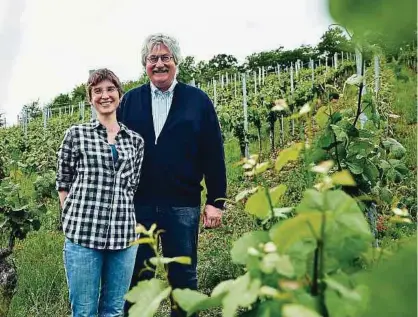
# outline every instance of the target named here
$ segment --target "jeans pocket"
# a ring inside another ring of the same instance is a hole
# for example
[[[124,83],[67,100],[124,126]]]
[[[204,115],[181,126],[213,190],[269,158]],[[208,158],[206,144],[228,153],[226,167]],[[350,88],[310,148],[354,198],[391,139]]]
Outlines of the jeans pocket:
[[[194,206],[188,207],[171,207],[171,210],[172,216],[176,218],[178,222],[182,223],[184,225],[191,226],[195,226],[199,223],[200,215],[200,204],[199,206],[193,207]]]

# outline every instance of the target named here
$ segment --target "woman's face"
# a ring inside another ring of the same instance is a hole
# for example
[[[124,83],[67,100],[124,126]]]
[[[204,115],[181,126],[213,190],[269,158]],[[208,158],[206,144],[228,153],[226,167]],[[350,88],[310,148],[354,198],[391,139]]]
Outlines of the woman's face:
[[[100,82],[96,85],[92,86],[91,95],[91,101],[94,107],[99,114],[104,115],[109,115],[114,113],[119,105],[120,99],[119,93],[117,87],[109,80],[105,80]]]

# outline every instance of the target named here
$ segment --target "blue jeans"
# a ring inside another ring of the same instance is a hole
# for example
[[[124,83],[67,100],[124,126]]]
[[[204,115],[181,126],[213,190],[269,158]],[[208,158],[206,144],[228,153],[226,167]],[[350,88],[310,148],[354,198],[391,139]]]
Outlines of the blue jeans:
[[[69,294],[73,317],[116,317],[123,316],[124,299],[124,295],[128,292],[133,270],[137,246],[133,246],[123,250],[101,250],[88,248],[75,244],[66,238],[64,245],[64,263],[69,290]]]
[[[197,290],[197,257],[198,235],[200,215],[200,206],[190,207],[136,206],[136,220],[148,229],[154,222],[157,226],[157,230],[162,228],[165,232],[161,234],[161,243],[163,256],[167,257],[186,256],[190,257],[192,261],[191,265],[172,263],[168,264],[168,278],[173,289],[178,288],[188,288],[193,290]],[[153,267],[147,260],[155,255],[149,245],[141,243],[138,247],[135,263],[134,274],[132,278],[131,287],[136,286],[139,281],[150,279],[154,277],[154,272],[146,270],[140,274],[138,273],[145,267],[143,262],[147,261],[148,265]],[[186,316],[183,311],[174,309],[171,313],[172,317]],[[126,315],[131,304],[126,301],[125,308]]]

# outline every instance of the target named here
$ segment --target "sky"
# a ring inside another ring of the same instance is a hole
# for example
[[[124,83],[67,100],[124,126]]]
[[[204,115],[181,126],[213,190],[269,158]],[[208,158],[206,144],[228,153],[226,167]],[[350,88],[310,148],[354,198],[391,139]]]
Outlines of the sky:
[[[5,113],[7,125],[14,124],[23,105],[39,100],[41,107],[61,93],[70,93],[74,87],[87,81],[89,70],[106,67],[114,71],[121,81],[134,80],[141,74],[140,51],[144,38],[150,33],[159,32],[168,33],[178,39],[183,56],[194,56],[196,61],[207,61],[219,53],[232,54],[241,62],[251,53],[275,49],[281,46],[288,50],[307,44],[316,45],[323,34],[333,22],[328,13],[326,0],[258,0],[254,1],[224,0],[174,0],[145,1],[139,0],[0,0],[0,112]]]

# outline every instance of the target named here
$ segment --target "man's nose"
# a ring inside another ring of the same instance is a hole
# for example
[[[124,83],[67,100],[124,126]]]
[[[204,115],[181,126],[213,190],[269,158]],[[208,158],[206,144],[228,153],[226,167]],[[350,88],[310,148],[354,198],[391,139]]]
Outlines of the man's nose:
[[[161,67],[164,66],[164,62],[163,64],[161,57],[159,55],[156,65],[157,67]]]

